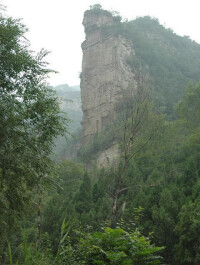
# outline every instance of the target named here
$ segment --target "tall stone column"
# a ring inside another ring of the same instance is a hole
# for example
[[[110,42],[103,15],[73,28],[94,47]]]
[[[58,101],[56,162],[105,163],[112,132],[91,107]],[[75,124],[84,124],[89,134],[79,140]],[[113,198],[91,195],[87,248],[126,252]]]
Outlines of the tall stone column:
[[[111,13],[105,10],[89,10],[84,13],[83,23],[85,30],[86,38],[82,45],[83,57],[82,62],[81,85],[81,93],[83,116],[82,124],[83,128],[83,143],[87,143],[95,134],[103,129],[114,116],[116,103],[121,99],[121,91],[129,86],[136,87],[136,83],[133,72],[127,63],[127,59],[134,51],[131,43],[120,35],[116,36],[113,32],[112,26],[114,25],[115,21]]]

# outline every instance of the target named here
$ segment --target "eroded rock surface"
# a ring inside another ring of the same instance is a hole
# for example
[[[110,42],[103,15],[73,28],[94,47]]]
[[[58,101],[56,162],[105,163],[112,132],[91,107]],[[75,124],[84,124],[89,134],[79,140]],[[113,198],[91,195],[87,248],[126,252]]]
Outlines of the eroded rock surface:
[[[114,25],[114,18],[110,12],[103,10],[99,10],[99,12],[95,12],[92,10],[85,11],[83,23],[85,28],[86,38],[82,45],[83,55],[81,81],[81,93],[83,116],[82,124],[83,126],[83,143],[87,143],[94,135],[97,132],[101,131],[101,129],[105,127],[114,116],[116,103],[120,100],[122,90],[130,86],[136,88],[136,83],[133,72],[127,62],[127,58],[134,53],[133,45],[127,40],[121,36],[115,35],[111,25]]]

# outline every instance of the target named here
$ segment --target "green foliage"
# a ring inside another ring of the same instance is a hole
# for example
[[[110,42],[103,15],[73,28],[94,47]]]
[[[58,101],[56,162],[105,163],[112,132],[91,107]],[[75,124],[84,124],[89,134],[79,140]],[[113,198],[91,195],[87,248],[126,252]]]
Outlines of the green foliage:
[[[165,29],[156,19],[152,19],[148,17],[143,18],[139,18],[134,21],[130,21],[123,26],[122,34],[127,38],[133,41],[136,56],[129,60],[133,63],[137,60],[141,66],[149,72],[153,89],[153,97],[163,110],[168,116],[175,117],[173,108],[175,103],[177,102],[184,93],[184,88],[190,80],[199,81],[199,76],[200,66],[198,58],[200,51],[200,47],[198,43],[193,42],[187,38],[178,36],[169,29]]]
[[[151,142],[135,155],[127,169],[122,188],[128,188],[121,192],[119,197],[118,204],[119,212],[117,217],[118,221],[123,215],[124,227],[135,227],[136,223],[144,234],[148,235],[152,231],[154,236],[153,241],[158,245],[167,247],[164,251],[164,257],[167,263],[172,264],[187,264],[186,261],[191,262],[198,262],[198,247],[192,248],[198,245],[198,240],[193,228],[198,229],[198,223],[195,219],[195,215],[198,211],[198,199],[200,188],[199,176],[200,176],[199,122],[198,118],[199,106],[199,84],[189,86],[184,96],[177,106],[178,120],[171,122],[167,122],[161,119],[159,123],[159,128]],[[101,222],[110,218],[115,180],[116,168],[112,168],[95,172],[97,180],[93,188],[93,203],[90,207],[90,212],[95,213],[90,218],[90,223],[95,227],[101,227]],[[147,132],[156,122],[158,115],[151,109],[148,113]],[[120,126],[124,120],[123,117],[123,109],[121,109],[122,117],[121,121],[114,127],[118,133],[111,137],[117,137],[118,141],[122,140]],[[145,130],[142,126],[142,132],[138,139],[139,143],[135,147],[134,151],[136,151],[146,138]],[[139,220],[135,219],[136,214],[134,209],[141,206],[143,210]],[[197,226],[194,226],[193,221],[186,223],[187,217],[187,211]],[[187,208],[189,210],[184,210],[184,218],[182,211]],[[124,206],[125,201],[125,210],[121,211]],[[187,200],[192,201],[189,205]],[[190,206],[191,210],[186,207]],[[93,151],[95,155],[95,147]],[[193,207],[197,207],[195,211]]]
[[[179,214],[179,219],[178,223],[176,227],[176,231],[179,237],[179,241],[175,248],[176,250],[176,260],[182,264],[185,265],[193,264],[195,265],[199,264],[200,260],[200,242],[198,234],[199,234],[200,230],[200,222],[199,217],[200,207],[200,203],[199,198],[194,202],[189,202],[185,205],[182,208]]]
[[[80,214],[89,212],[91,207],[92,199],[92,191],[91,182],[89,177],[87,173],[85,173],[83,177],[83,179],[82,183],[80,187],[79,193],[77,194],[75,198],[76,206],[76,211]]]
[[[79,257],[77,260],[78,264],[114,264],[121,264],[125,265],[134,264],[139,264],[143,265],[148,264],[161,264],[159,260],[160,258],[156,253],[163,248],[161,248],[151,245],[149,240],[136,231],[131,233],[126,232],[121,228],[114,229],[110,228],[106,228],[103,232],[98,232],[91,234],[86,234],[84,238],[81,239],[78,249]]]
[[[70,243],[70,239],[68,235],[71,227],[69,223],[70,223],[70,221],[69,219],[66,223],[64,218],[61,228],[61,231],[60,240],[57,252],[55,258],[55,263],[58,264],[73,264],[73,260],[72,255],[74,251],[71,246]]]
[[[9,265],[16,265],[20,264],[27,265],[47,265],[51,264],[53,265],[52,260],[52,254],[49,248],[44,248],[44,241],[43,239],[43,244],[41,249],[40,250],[36,248],[34,242],[29,242],[28,240],[28,236],[27,231],[24,230],[23,233],[22,238],[22,242],[18,247],[18,258],[15,252],[13,255],[10,244],[8,244]]]
[[[79,150],[77,155],[79,160],[87,163],[94,159],[98,154],[98,152],[106,149],[110,147],[113,143],[113,142],[117,140],[118,135],[116,135],[116,131],[112,122],[109,126],[108,126],[103,130],[95,135],[91,141],[87,144],[83,145]]]
[[[52,243],[55,252],[59,243],[60,228],[65,217],[68,221],[70,218],[75,226],[78,221],[76,218],[77,214],[75,209],[74,198],[83,180],[84,170],[83,165],[75,163],[71,161],[65,160],[57,167],[57,178],[54,184],[54,189],[49,191],[48,197],[44,205],[43,215],[42,230],[44,232],[48,232]]]
[[[0,224],[0,235],[1,239],[0,250],[0,257],[7,238],[8,240],[19,219],[23,217],[23,214],[33,196],[33,191],[35,191],[42,176],[47,176],[52,169],[53,164],[50,158],[55,139],[59,134],[64,134],[67,127],[67,118],[60,115],[60,110],[58,101],[53,91],[48,89],[45,81],[48,74],[52,71],[47,68],[47,63],[43,60],[48,53],[44,50],[35,55],[29,49],[29,44],[24,35],[27,31],[24,25],[18,20],[1,16],[0,21],[0,73],[1,77],[0,82],[0,206],[0,213],[1,217]]]
[[[59,246],[55,257],[50,252],[43,248],[41,249],[36,249],[32,244],[27,242],[27,237],[23,237],[23,257],[20,258],[20,264],[27,265],[45,265],[49,264],[53,265],[82,264],[122,264],[126,265],[133,264],[143,265],[148,264],[161,264],[161,257],[156,253],[164,249],[163,247],[157,247],[151,243],[149,239],[143,236],[139,231],[135,230],[129,233],[121,228],[114,229],[110,228],[105,228],[103,232],[83,233],[77,230],[75,231],[76,237],[75,243],[71,242],[73,241],[69,234],[71,226],[64,220],[62,224]],[[8,250],[10,261],[10,265],[19,264],[13,262],[13,256],[9,244]]]
[[[177,110],[177,112],[180,118],[188,122],[188,125],[193,128],[194,128],[200,125],[200,83],[199,83],[195,85],[191,83],[186,89],[186,92],[184,96],[178,103],[176,108]]]
[[[96,16],[104,15],[107,16],[112,17],[112,13],[106,10],[102,9],[102,8],[101,4],[93,4],[95,5],[90,5],[90,9],[85,11],[85,13],[90,13],[95,15]],[[96,29],[96,26],[95,25],[91,25],[87,27],[86,31],[89,32],[90,30],[93,31],[91,30]]]

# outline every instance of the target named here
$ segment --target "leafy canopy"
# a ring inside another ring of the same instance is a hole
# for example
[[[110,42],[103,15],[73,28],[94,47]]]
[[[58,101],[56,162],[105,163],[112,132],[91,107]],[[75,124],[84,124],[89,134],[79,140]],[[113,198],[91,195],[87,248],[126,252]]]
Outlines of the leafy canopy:
[[[1,217],[0,224],[0,231],[1,243],[4,242],[8,232],[16,223],[25,208],[33,195],[33,191],[37,186],[41,177],[47,176],[52,165],[50,156],[55,137],[60,134],[63,134],[67,127],[67,118],[60,115],[60,108],[57,99],[52,91],[47,88],[46,79],[51,70],[47,69],[47,63],[43,60],[48,53],[44,49],[36,55],[29,49],[29,44],[24,35],[27,30],[20,20],[15,20],[11,18],[4,18],[1,14],[0,19],[0,117],[0,213]]]

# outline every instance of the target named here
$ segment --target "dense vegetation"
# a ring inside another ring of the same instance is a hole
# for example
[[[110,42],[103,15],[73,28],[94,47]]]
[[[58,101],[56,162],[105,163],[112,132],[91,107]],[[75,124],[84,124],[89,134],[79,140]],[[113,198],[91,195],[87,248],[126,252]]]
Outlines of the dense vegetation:
[[[136,54],[133,58],[126,58],[135,71],[143,69],[143,76],[150,78],[153,91],[153,95],[141,84],[140,93],[132,95],[131,89],[125,91],[123,99],[117,107],[119,115],[106,129],[94,137],[92,141],[80,149],[76,161],[63,160],[55,166],[52,160],[53,145],[57,136],[66,134],[67,118],[60,110],[58,98],[47,86],[45,79],[49,72],[43,59],[47,52],[42,51],[37,57],[29,51],[27,42],[22,41],[26,29],[19,21],[1,16],[0,21],[0,148],[0,248],[1,264],[51,265],[78,264],[121,264],[125,265],[136,264],[145,265],[149,264],[196,265],[200,263],[199,215],[200,211],[200,180],[200,83],[196,82],[200,75],[199,45],[186,38],[181,38],[159,24],[157,20],[148,18],[140,18],[130,22],[121,23],[118,15],[113,29],[116,34],[122,34],[133,42]],[[94,162],[99,152],[114,143],[119,143],[120,153],[119,160],[108,169],[98,169]],[[91,9],[98,14],[101,7],[95,4]],[[62,98],[62,87],[57,88]],[[77,145],[74,139],[71,145]],[[188,81],[194,81],[188,85]]]
[[[1,264],[5,264],[7,246],[7,242],[12,240],[15,231],[19,229],[25,214],[28,210],[28,206],[33,206],[42,192],[44,185],[50,182],[50,175],[53,168],[53,162],[50,157],[55,139],[59,134],[63,135],[67,127],[68,119],[60,114],[60,108],[56,97],[53,91],[47,88],[46,78],[51,71],[47,67],[47,63],[43,60],[47,53],[43,50],[35,56],[29,49],[29,45],[24,36],[26,29],[24,25],[19,20],[15,20],[11,18],[6,18],[1,15],[0,18],[0,188],[0,213],[1,217],[0,222],[0,246]],[[38,219],[38,230],[40,223]]]
[[[166,247],[164,251],[164,256],[168,264],[199,264],[199,240],[197,231],[200,229],[200,225],[198,217],[199,213],[199,196],[200,154],[199,146],[200,134],[200,122],[199,117],[200,107],[200,84],[196,85],[190,85],[181,101],[176,105],[176,111],[178,118],[174,121],[165,121],[161,116],[159,120],[159,129],[150,142],[141,151],[136,153],[129,163],[120,188],[124,189],[119,196],[117,205],[116,222],[115,226],[121,226],[126,230],[138,228],[141,232],[147,236],[151,233],[153,233],[152,241],[157,245]],[[116,166],[106,170],[98,170],[94,168],[83,177],[83,173],[78,173],[79,168],[78,164],[74,164],[77,168],[70,173],[70,167],[67,161],[62,163],[62,166],[68,166],[59,174],[64,181],[74,181],[62,190],[58,189],[60,199],[58,202],[53,195],[51,202],[54,204],[49,205],[44,214],[44,232],[51,234],[52,228],[52,219],[48,218],[51,213],[57,221],[62,214],[68,219],[70,219],[73,226],[84,231],[93,231],[101,228],[106,220],[109,224],[111,216],[111,211],[113,204],[113,195],[115,191],[116,183]],[[100,150],[101,143],[106,143],[104,131],[89,144],[88,150],[85,146],[80,155],[81,160],[88,162],[87,157],[92,157],[92,151],[95,155],[95,147],[99,147]],[[58,232],[61,224],[61,219],[56,228]],[[77,169],[77,173],[76,177],[71,178],[75,173]],[[51,238],[55,242],[57,237]],[[121,140],[118,135],[115,139]],[[64,202],[60,205],[60,200]],[[139,141],[143,142],[142,137]],[[79,188],[79,191],[73,192]],[[79,175],[81,179],[77,179]]]

